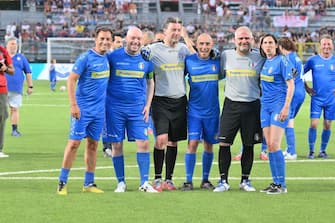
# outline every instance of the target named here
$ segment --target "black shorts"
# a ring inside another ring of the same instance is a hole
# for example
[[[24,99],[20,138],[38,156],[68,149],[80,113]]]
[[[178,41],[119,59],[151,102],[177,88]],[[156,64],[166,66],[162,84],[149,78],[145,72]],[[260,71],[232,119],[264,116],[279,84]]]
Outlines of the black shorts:
[[[177,99],[165,97],[155,96],[153,98],[151,109],[152,107],[152,119],[154,124],[155,130],[156,135],[168,134],[168,140],[174,142],[187,139],[187,99],[186,95],[182,97]]]
[[[260,99],[252,102],[236,102],[226,98],[225,99],[220,120],[220,131],[219,138],[220,142],[228,143],[232,145],[237,134],[238,130],[240,130],[241,138],[243,144],[247,145],[251,145],[262,142],[262,131],[260,123]]]

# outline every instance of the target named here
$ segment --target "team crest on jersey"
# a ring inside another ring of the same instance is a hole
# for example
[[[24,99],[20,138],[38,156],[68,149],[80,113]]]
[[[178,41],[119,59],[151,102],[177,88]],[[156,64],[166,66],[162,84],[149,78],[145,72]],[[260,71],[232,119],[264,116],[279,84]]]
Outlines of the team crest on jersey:
[[[331,63],[330,68],[333,72],[334,70],[334,65],[332,64]]]
[[[254,68],[256,66],[256,62],[255,64],[252,60],[249,60],[249,66],[250,68]]]
[[[213,70],[211,71],[216,71],[217,69],[216,65],[213,64],[211,69]]]
[[[17,57],[17,61],[20,61],[21,59],[21,57]]]
[[[142,70],[144,69],[144,64],[145,63],[141,62],[138,64],[138,68]]]
[[[273,72],[273,68],[271,66],[268,70],[268,74],[271,74]]]

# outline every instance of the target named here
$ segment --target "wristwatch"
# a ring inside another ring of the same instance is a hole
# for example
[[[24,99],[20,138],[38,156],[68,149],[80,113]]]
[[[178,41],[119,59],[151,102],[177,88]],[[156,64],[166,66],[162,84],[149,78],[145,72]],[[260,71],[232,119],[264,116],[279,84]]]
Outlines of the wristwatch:
[[[33,89],[33,86],[29,86],[28,88]]]

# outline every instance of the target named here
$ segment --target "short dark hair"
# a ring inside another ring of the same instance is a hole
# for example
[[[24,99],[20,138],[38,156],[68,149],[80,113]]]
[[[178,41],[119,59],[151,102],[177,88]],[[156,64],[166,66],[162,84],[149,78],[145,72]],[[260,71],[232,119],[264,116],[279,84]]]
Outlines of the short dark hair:
[[[104,32],[109,32],[113,35],[112,29],[110,27],[103,25],[99,25],[101,26],[96,26],[95,30],[94,31],[94,36],[97,37],[99,33],[103,31]]]
[[[113,32],[112,37],[112,41],[115,41],[115,37],[119,37],[123,38],[123,35],[119,32]]]
[[[176,17],[168,17],[165,22],[164,24],[164,28],[168,28],[166,27],[171,23],[176,23],[183,24],[182,20],[180,18]]]

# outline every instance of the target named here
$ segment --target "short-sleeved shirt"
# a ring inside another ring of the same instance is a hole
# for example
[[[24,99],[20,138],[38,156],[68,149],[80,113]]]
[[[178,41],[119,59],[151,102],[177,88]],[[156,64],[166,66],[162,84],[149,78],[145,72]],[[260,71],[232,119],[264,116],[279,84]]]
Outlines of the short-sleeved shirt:
[[[310,70],[312,71],[312,76],[313,88],[315,92],[315,95],[313,95],[313,99],[320,102],[320,103],[331,104],[335,103],[334,90],[335,92],[335,55],[328,58],[324,58],[319,55],[316,55],[309,58],[306,62],[304,66],[304,74]]]
[[[188,75],[188,80],[190,87],[188,109],[188,115],[201,118],[219,117],[219,101],[218,84],[220,69],[220,60],[204,59],[199,58],[197,54],[193,54],[186,57],[185,64],[185,71]]]
[[[23,88],[23,84],[25,79],[25,75],[28,73],[32,73],[29,63],[27,59],[23,54],[17,53],[12,57],[12,59],[15,71],[16,72],[12,75],[6,74],[7,81],[8,87],[8,91],[15,92],[19,94],[22,94]]]
[[[233,101],[244,102],[251,102],[256,100],[260,98],[260,80],[259,75],[263,64],[265,60],[263,57],[261,57],[258,51],[253,49],[247,56],[243,56],[238,54],[235,49],[230,49],[222,52],[221,59],[221,66],[222,72],[226,78],[225,89],[224,93],[226,97]]]
[[[83,111],[88,115],[99,115],[103,116],[105,109],[105,100],[107,84],[110,72],[109,64],[106,55],[101,55],[97,53],[92,49],[91,49],[81,55],[76,61],[71,71],[79,75],[80,75],[77,86],[76,93],[76,97],[79,108]]]
[[[293,65],[289,62],[285,56],[281,55],[278,55],[270,59],[267,59],[263,66],[261,73],[261,77],[262,95],[261,100],[262,106],[272,106],[275,104],[282,104],[285,102],[287,91],[287,86],[286,81],[293,78],[292,73]]]
[[[109,105],[119,107],[129,107],[131,108],[138,107],[142,110],[146,102],[146,80],[153,78],[153,66],[152,62],[145,61],[140,54],[136,55],[130,55],[126,53],[125,48],[120,48],[108,54],[107,56],[110,66],[111,71],[107,89],[107,101],[106,105]]]
[[[184,64],[186,55],[190,54],[190,53],[186,45],[182,43],[178,43],[174,48],[172,48],[163,43],[159,42],[148,46],[151,50],[152,54],[152,61],[154,65],[155,81],[155,91],[154,95],[157,96],[172,98],[179,98],[183,97],[186,93],[186,84],[184,74]]]

